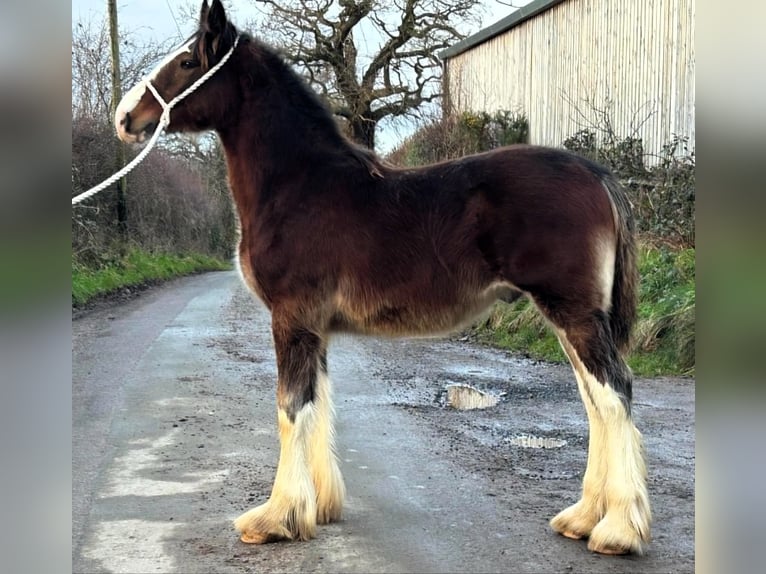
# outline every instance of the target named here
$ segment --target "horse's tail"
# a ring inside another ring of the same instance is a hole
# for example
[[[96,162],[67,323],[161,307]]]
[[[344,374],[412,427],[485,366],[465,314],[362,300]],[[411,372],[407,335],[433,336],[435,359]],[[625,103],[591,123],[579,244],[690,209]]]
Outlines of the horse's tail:
[[[637,294],[639,278],[637,263],[636,244],[634,233],[634,222],[631,206],[624,189],[614,177],[610,175],[604,178],[603,182],[609,193],[616,215],[617,244],[609,321],[614,341],[620,351],[627,352],[630,342],[631,330],[636,318],[637,302]]]

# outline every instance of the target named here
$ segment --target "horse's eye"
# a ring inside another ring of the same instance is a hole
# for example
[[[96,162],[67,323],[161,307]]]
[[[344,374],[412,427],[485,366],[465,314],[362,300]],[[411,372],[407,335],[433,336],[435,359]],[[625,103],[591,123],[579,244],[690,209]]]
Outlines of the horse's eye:
[[[180,64],[181,68],[186,69],[192,69],[200,66],[200,62],[194,59],[189,59],[187,60],[182,60]]]

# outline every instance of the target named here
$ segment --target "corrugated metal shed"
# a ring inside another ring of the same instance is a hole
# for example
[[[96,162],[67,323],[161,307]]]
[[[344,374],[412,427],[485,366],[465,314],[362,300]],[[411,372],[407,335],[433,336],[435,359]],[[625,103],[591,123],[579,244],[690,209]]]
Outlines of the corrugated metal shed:
[[[522,111],[530,117],[530,142],[557,146],[580,129],[591,127],[603,122],[599,112],[606,112],[618,137],[636,136],[642,138],[647,152],[656,154],[674,135],[687,136],[694,150],[695,128],[695,59],[694,38],[695,0],[536,0],[502,20],[444,51],[446,104],[453,110],[492,111],[503,109]]]

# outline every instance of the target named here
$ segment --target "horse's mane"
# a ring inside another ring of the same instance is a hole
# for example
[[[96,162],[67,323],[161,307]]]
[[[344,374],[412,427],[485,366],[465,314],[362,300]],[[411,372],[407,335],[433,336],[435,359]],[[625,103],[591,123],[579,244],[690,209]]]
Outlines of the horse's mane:
[[[285,57],[270,46],[246,33],[241,33],[240,44],[248,45],[249,53],[257,59],[272,84],[280,86],[280,97],[286,98],[294,109],[300,112],[300,116],[317,129],[339,155],[351,158],[366,169],[372,176],[383,177],[384,163],[373,150],[355,143],[342,133],[337,121],[327,105],[299,74],[291,67]],[[201,54],[211,54],[211,48],[206,46],[204,30],[200,30],[194,53]],[[232,25],[222,42],[227,48],[232,45],[237,33]],[[291,134],[289,128],[283,131],[289,138]]]
[[[330,138],[331,142],[347,153],[366,168],[373,175],[382,177],[383,162],[374,151],[352,141],[342,133],[338,123],[327,105],[302,77],[293,70],[286,61],[285,57],[267,45],[257,40],[250,40],[257,46],[265,63],[276,82],[287,88],[287,94],[300,108],[302,113],[306,116]]]

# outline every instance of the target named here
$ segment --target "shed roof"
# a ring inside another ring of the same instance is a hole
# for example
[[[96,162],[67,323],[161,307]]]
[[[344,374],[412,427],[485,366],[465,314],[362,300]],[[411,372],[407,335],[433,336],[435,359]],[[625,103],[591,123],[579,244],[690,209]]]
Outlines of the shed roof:
[[[565,0],[533,0],[532,2],[518,9],[506,17],[470,36],[464,39],[452,46],[440,52],[438,55],[442,60],[446,60],[462,53],[510,29],[564,1]]]

